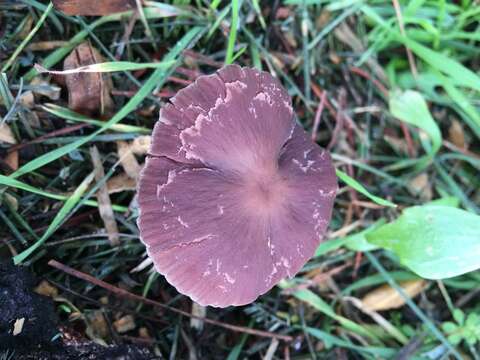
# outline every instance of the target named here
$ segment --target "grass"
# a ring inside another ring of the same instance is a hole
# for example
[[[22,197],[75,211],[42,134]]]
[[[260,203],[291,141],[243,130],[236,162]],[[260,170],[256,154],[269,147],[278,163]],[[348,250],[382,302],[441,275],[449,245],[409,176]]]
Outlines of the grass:
[[[310,132],[323,92],[327,92],[316,139],[321,146],[330,148],[341,183],[327,241],[299,274],[246,307],[207,310],[207,317],[223,322],[295,337],[291,344],[280,343],[272,358],[312,359],[335,358],[363,359],[404,358],[480,358],[480,342],[454,341],[444,324],[453,321],[453,311],[460,308],[467,317],[480,311],[477,301],[480,273],[476,271],[450,279],[430,281],[418,297],[405,299],[405,305],[378,313],[386,322],[380,322],[351,304],[349,298],[361,299],[373,289],[386,284],[397,290],[405,280],[418,279],[389,252],[365,247],[365,234],[398,217],[403,209],[443,197],[474,214],[480,214],[480,185],[479,40],[480,12],[474,2],[399,1],[405,32],[400,31],[398,15],[391,1],[288,0],[277,2],[251,0],[213,1],[193,0],[149,1],[137,21],[131,25],[132,11],[94,18],[64,16],[46,1],[24,0],[17,5],[8,2],[0,4],[0,13],[9,22],[0,21],[0,124],[6,121],[18,143],[19,168],[11,168],[5,161],[13,145],[0,141],[0,259],[26,263],[34,273],[53,282],[68,301],[57,307],[61,320],[92,335],[95,325],[87,315],[100,308],[108,324],[131,310],[137,327],[126,334],[117,334],[112,327],[102,340],[109,342],[138,342],[141,327],[147,330],[149,344],[164,357],[187,358],[192,348],[199,359],[257,359],[278,345],[273,340],[207,325],[201,333],[191,328],[187,319],[167,311],[161,313],[161,324],[153,307],[115,298],[107,291],[48,267],[47,260],[54,259],[109,283],[190,313],[192,303],[173,289],[161,276],[151,275],[147,269],[131,273],[146,257],[138,236],[134,192],[126,190],[110,195],[120,233],[120,245],[112,248],[106,238],[94,194],[99,185],[90,188],[87,183],[93,170],[89,156],[89,147],[96,144],[102,155],[106,180],[123,173],[116,151],[116,140],[131,140],[150,132],[168,92],[174,93],[191,79],[187,70],[210,74],[218,64],[231,63],[257,67],[275,74],[289,91],[300,123]],[[82,115],[69,109],[65,90],[57,100],[45,95],[58,84],[58,74],[39,74],[33,65],[61,72],[63,59],[80,43],[87,40],[102,53],[113,80],[115,112],[109,119]],[[122,309],[100,305],[100,299],[121,305]],[[417,72],[413,72],[405,49],[411,51]],[[414,94],[410,102],[394,94]],[[31,105],[26,100],[32,90],[35,95]],[[53,48],[45,41],[60,41]],[[66,306],[75,316],[65,313]]]

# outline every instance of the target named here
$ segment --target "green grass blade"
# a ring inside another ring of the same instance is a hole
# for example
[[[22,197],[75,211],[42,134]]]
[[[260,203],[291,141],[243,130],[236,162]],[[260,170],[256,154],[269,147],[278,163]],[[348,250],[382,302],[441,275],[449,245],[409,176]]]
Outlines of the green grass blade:
[[[145,83],[133,97],[129,100],[127,104],[116,113],[110,120],[106,122],[95,132],[76,141],[42,155],[26,164],[21,167],[10,176],[16,178],[35,170],[67,154],[88,142],[104,131],[110,128],[121,120],[131,112],[135,110],[138,105],[142,102],[145,97],[151,93],[154,88],[162,85],[166,80],[169,72],[165,69],[156,69]],[[202,27],[194,27],[175,45],[165,57],[164,61],[169,61],[174,59],[200,34],[203,29]]]
[[[232,0],[231,19],[230,29],[227,47],[226,53],[225,64],[227,65],[233,62],[234,55],[234,51],[236,40],[238,28],[239,12],[239,0]]]
[[[365,252],[365,254],[374,267],[376,268],[385,279],[389,285],[397,291],[404,299],[407,304],[412,310],[415,314],[425,325],[434,336],[441,341],[444,346],[454,355],[456,359],[460,360],[464,359],[460,354],[450,343],[435,325],[424,313],[395,281],[384,268],[373,254],[369,252]]]
[[[364,195],[379,205],[391,207],[396,207],[397,205],[389,201],[372,194],[361,184],[359,182],[340,170],[336,169],[336,175],[345,183],[360,193]]]
[[[46,69],[50,68],[59,62],[67,55],[91,33],[96,28],[107,23],[118,21],[132,17],[136,10],[127,11],[104,16],[89,24],[88,27],[79,32],[68,41],[66,45],[54,51],[44,59],[41,65]],[[185,15],[184,11],[178,10],[177,14],[172,14],[172,12],[167,12],[162,9],[153,7],[144,8],[144,12],[147,19],[156,19],[179,15]],[[33,67],[24,77],[27,82],[29,81],[39,73]],[[195,28],[190,29],[194,30]]]
[[[77,188],[69,199],[65,203],[59,211],[45,232],[40,239],[27,249],[13,258],[16,265],[21,263],[28,257],[46,241],[58,228],[70,212],[80,200],[83,195],[94,178],[94,174],[92,173],[87,176]]]
[[[376,335],[371,332],[360,325],[340,315],[336,314],[332,307],[328,304],[316,294],[311,291],[307,289],[302,289],[294,292],[293,295],[296,298],[305,302],[325,315],[339,322],[343,326],[348,329],[360,335],[365,336],[376,342],[380,342]],[[284,289],[288,288],[288,283],[284,281],[277,285]]]
[[[40,28],[42,26],[53,7],[52,1],[50,2],[35,26],[23,40],[19,46],[16,49],[5,65],[3,67],[0,72],[6,72],[8,69],[14,62],[17,57],[23,50]]]
[[[35,187],[22,182],[0,174],[0,184],[5,186],[14,188],[22,190],[52,199],[56,200],[67,201],[70,197],[64,195],[56,194],[39,189]],[[127,207],[116,205],[112,205],[112,209],[118,212],[125,212],[129,209]],[[84,204],[95,207],[98,207],[98,202],[91,200],[87,200]]]
[[[98,127],[102,127],[105,123],[105,121],[90,118],[84,115],[75,112],[67,108],[55,104],[49,103],[40,106],[43,110],[51,114],[69,121],[84,123],[90,124]],[[132,125],[122,124],[113,124],[109,130],[126,133],[137,133],[150,134],[152,130],[147,128]]]
[[[323,342],[329,347],[341,347],[369,354],[376,356],[375,358],[390,358],[398,353],[397,349],[390,348],[375,347],[365,346],[361,346],[353,344],[345,340],[319,329],[310,327],[306,327],[305,330],[311,335],[319,339]]]

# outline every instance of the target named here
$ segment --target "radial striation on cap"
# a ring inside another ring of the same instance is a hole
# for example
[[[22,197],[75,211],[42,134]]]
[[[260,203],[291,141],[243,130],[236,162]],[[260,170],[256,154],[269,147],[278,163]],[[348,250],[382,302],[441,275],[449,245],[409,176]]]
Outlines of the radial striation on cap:
[[[153,131],[151,148],[139,181],[138,196],[140,212],[138,223],[141,237],[156,268],[177,290],[200,304],[220,307],[248,304],[269,290],[283,278],[294,276],[314,253],[323,238],[330,220],[337,184],[334,168],[329,154],[312,141],[296,122],[289,95],[278,81],[267,72],[230,65],[209,76],[201,76],[192,84],[181,90],[160,110],[160,118]]]

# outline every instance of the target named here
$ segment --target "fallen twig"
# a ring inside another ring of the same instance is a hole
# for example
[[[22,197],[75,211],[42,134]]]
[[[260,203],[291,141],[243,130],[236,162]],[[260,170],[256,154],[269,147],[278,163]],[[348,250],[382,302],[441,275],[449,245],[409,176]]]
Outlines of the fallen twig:
[[[146,304],[154,306],[192,318],[196,318],[210,324],[224,328],[232,331],[246,333],[257,336],[277,339],[290,342],[294,339],[291,336],[278,334],[266,331],[257,330],[246,327],[238,326],[229,324],[214,320],[193,315],[189,313],[169,306],[133,293],[110,284],[101,280],[97,279],[90,275],[74,269],[55,260],[49,260],[48,265],[66,273],[70,275],[91,283],[107,290],[120,297],[142,302]]]

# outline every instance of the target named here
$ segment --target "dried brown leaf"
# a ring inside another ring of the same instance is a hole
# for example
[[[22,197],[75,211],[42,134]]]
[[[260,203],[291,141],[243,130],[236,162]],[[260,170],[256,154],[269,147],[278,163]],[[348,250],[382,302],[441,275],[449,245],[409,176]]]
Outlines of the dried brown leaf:
[[[9,166],[12,171],[16,171],[18,169],[19,165],[19,155],[18,151],[15,150],[7,154],[4,160],[5,163]]]
[[[322,11],[321,11],[320,15],[316,17],[315,22],[315,26],[318,32],[325,28],[331,20],[332,14],[331,12],[325,9]]]
[[[51,100],[57,101],[56,100],[60,99],[61,89],[59,86],[55,85],[48,81],[40,77],[37,77],[32,80],[30,84],[34,95],[47,97]]]
[[[428,201],[432,199],[432,187],[428,177],[427,173],[421,173],[408,182],[408,188],[412,195],[417,196],[424,201]]]
[[[141,167],[132,151],[131,144],[124,141],[117,141],[117,152],[119,160],[127,175],[133,179],[137,179],[141,171]]]
[[[361,300],[364,308],[370,311],[382,311],[401,307],[405,304],[405,300],[398,291],[387,284],[379,287],[370,292]],[[410,281],[406,281],[399,283],[404,292],[408,295],[409,298],[413,298],[416,296],[426,287],[427,283],[425,280],[412,280]]]
[[[103,73],[78,73],[74,74],[65,75],[65,79],[69,97],[69,108],[77,112],[90,116],[107,116],[112,113],[114,105],[110,93],[113,86],[109,74]],[[69,70],[88,65],[105,62],[103,58],[98,51],[89,44],[85,42],[76,47],[64,61],[64,70]]]
[[[107,338],[109,334],[109,330],[108,325],[103,314],[102,310],[96,310],[90,313],[89,313],[87,317],[90,324],[90,330],[92,331],[92,335],[99,338],[103,339]]]
[[[104,184],[97,190],[97,197],[100,215],[104,223],[108,236],[110,242],[113,247],[119,244],[119,239],[117,223],[116,222],[106,184]],[[94,167],[95,178],[96,182],[101,181],[105,175],[104,170],[98,149],[94,146],[90,148],[90,152],[92,160]]]
[[[147,328],[145,327],[140,327],[138,333],[139,337],[143,339],[151,339],[151,337]]]
[[[3,195],[3,200],[9,203],[10,206],[16,211],[18,211],[19,205],[18,207],[18,202],[17,198],[13,196],[7,192],[6,191]]]
[[[136,180],[130,177],[127,174],[123,173],[109,179],[107,182],[107,186],[109,194],[111,194],[126,191],[132,191],[136,190]]]
[[[113,323],[115,330],[119,333],[125,333],[134,329],[135,329],[136,325],[133,316],[129,315],[127,315],[120,318]]]
[[[403,154],[408,155],[409,153],[408,145],[406,141],[402,138],[397,137],[399,136],[392,135],[385,131],[383,135],[384,140],[394,148],[396,152],[399,152]]]
[[[20,104],[26,108],[31,109],[33,109],[35,105],[35,100],[34,95],[32,91],[25,91],[21,96],[19,102],[20,100]]]
[[[42,280],[37,287],[35,287],[34,291],[39,294],[48,297],[54,298],[59,295],[58,294],[58,289],[50,284],[47,280]]]
[[[135,0],[53,0],[54,7],[58,10],[68,15],[98,16],[107,15],[118,12],[128,11],[136,8],[136,4]]]
[[[0,142],[3,142],[9,144],[16,144],[17,142],[12,131],[7,123],[0,123]]]
[[[466,148],[465,136],[463,127],[459,121],[455,119],[454,119],[449,129],[449,139],[453,144],[462,149],[466,149],[467,147]]]
[[[146,155],[150,147],[151,141],[151,137],[150,135],[146,135],[144,136],[140,136],[134,139],[132,143],[131,144],[131,149],[134,154],[139,155]]]

